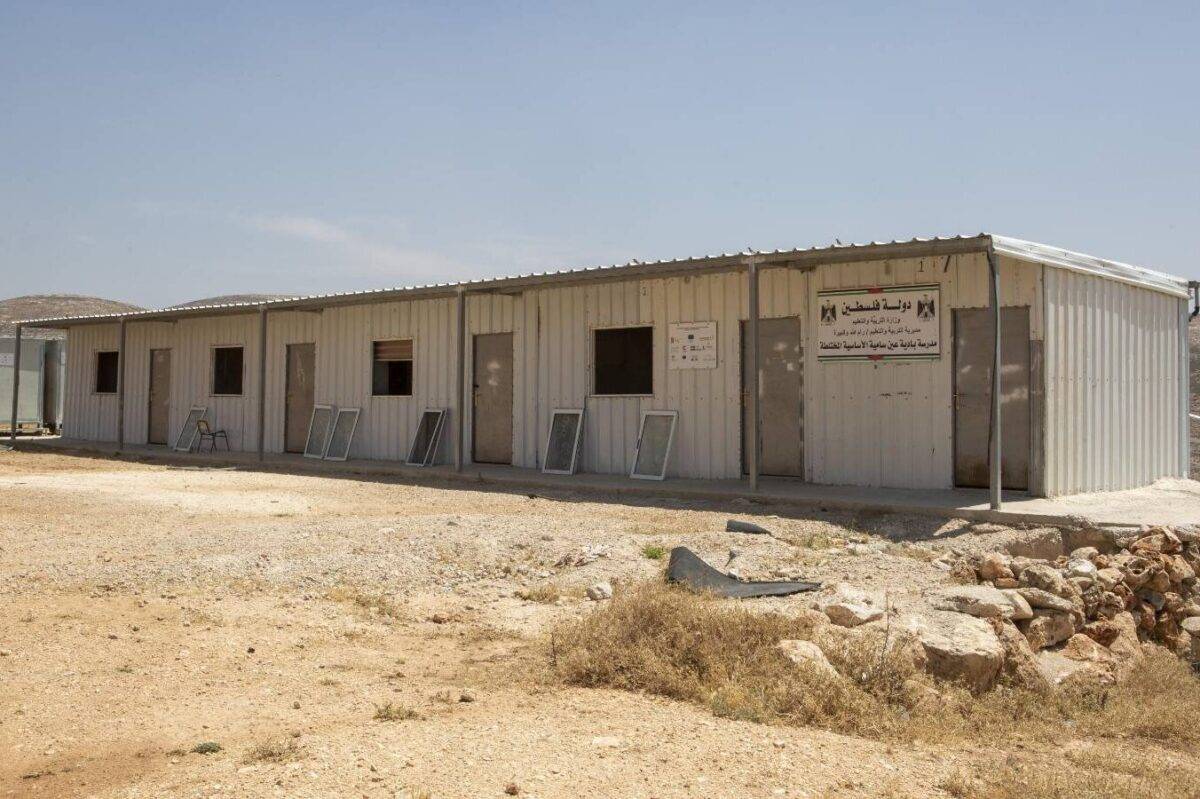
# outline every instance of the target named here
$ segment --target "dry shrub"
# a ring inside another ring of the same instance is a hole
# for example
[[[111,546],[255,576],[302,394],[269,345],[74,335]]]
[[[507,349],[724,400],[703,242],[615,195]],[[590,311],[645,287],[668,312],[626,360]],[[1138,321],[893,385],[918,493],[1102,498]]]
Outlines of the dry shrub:
[[[420,712],[408,706],[388,701],[375,707],[374,720],[391,722],[396,721],[421,720],[425,717]]]
[[[274,738],[260,742],[247,751],[244,756],[243,762],[249,764],[258,762],[281,763],[291,762],[302,758],[305,754],[304,750],[294,738]]]
[[[781,639],[810,639],[814,629],[804,620],[773,613],[756,613],[739,606],[654,583],[645,583],[621,592],[604,607],[579,620],[562,624],[554,633],[555,670],[566,683],[588,687],[610,687],[655,694],[707,705],[716,715],[748,721],[816,726],[846,732],[881,735],[895,728],[905,707],[899,699],[911,671],[892,656],[883,656],[879,647],[849,647],[831,657],[851,679],[839,679],[793,663],[776,648]]]
[[[781,639],[812,639],[816,630],[806,619],[751,611],[744,605],[695,594],[654,581],[624,589],[603,607],[581,618],[563,623],[553,633],[554,669],[564,683],[586,687],[607,687],[660,695],[704,705],[720,716],[756,722],[814,726],[845,733],[898,740],[997,742],[1017,738],[1061,742],[1063,735],[1146,740],[1185,750],[1200,741],[1200,728],[1194,722],[1195,707],[1200,707],[1200,683],[1184,664],[1165,650],[1149,654],[1120,686],[1041,693],[1004,685],[977,696],[959,686],[932,683],[926,675],[916,673],[902,646],[886,647],[882,636],[823,637],[822,647],[841,679],[792,662],[777,649]]]

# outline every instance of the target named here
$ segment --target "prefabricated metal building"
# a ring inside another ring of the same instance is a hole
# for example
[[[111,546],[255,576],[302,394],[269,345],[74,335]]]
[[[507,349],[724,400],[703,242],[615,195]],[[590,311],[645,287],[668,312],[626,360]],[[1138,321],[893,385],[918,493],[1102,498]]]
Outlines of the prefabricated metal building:
[[[679,419],[667,473],[672,477],[723,479],[779,475],[819,484],[921,488],[990,487],[997,505],[1001,486],[1044,496],[1142,486],[1162,477],[1186,477],[1188,467],[1187,282],[1161,273],[1008,237],[979,235],[703,257],[409,288],[24,322],[69,331],[64,437],[124,445],[171,441],[193,405],[205,405],[212,426],[226,430],[234,451],[294,452],[314,402],[363,409],[349,457],[402,461],[424,408],[447,408],[449,421],[439,462],[499,462],[539,469],[554,408],[585,408],[581,472],[628,474],[644,410],[677,410]],[[407,357],[406,378],[380,392],[380,363]],[[113,391],[97,392],[98,360],[118,364]],[[216,374],[239,370],[235,396],[215,391]],[[1002,387],[991,390],[998,356]]]
[[[29,337],[26,333],[21,342],[21,377],[19,382],[20,396],[16,406],[15,424],[17,430],[24,432],[59,431],[63,412],[63,398],[61,387],[65,377],[65,342],[51,338]],[[12,407],[13,372],[11,368],[15,363],[16,340],[12,337],[0,336],[0,408],[7,409]],[[0,429],[7,430],[14,421],[7,416],[0,422]]]

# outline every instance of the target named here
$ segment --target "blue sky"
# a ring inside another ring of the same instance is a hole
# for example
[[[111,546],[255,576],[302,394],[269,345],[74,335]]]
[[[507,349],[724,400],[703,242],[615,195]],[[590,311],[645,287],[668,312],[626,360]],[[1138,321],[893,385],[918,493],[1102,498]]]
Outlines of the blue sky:
[[[331,291],[720,252],[989,230],[1200,278],[1200,4],[1010,3],[546,3],[16,3],[0,2],[0,295],[71,291],[160,305],[221,293]]]

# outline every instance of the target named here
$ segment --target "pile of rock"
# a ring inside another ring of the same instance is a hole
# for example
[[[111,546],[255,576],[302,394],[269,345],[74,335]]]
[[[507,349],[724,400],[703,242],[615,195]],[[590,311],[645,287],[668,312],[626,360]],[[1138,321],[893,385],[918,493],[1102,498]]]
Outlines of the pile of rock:
[[[1200,531],[1190,526],[1171,528],[1146,528],[1118,543],[1119,551],[1104,554],[1094,547],[1084,547],[1052,562],[993,553],[957,560],[950,574],[961,582],[974,585],[978,596],[955,599],[952,588],[945,601],[957,610],[979,616],[1003,616],[1016,622],[1034,650],[1054,646],[1081,632],[1107,648],[1118,638],[1117,618],[1129,613],[1140,639],[1154,641],[1189,659],[1200,659],[1200,541]],[[983,600],[1002,598],[1014,604],[1011,612]],[[967,605],[972,598],[980,605],[974,610]]]
[[[1145,528],[1104,548],[1082,547],[1054,560],[1014,556],[1001,552],[952,555],[943,566],[958,585],[928,591],[924,610],[910,606],[901,613],[888,605],[884,598],[844,584],[830,585],[815,597],[814,608],[835,627],[857,636],[884,634],[914,640],[922,651],[921,666],[936,675],[983,691],[1002,678],[1036,690],[1069,683],[1112,683],[1121,678],[1142,657],[1144,645],[1159,644],[1194,662],[1200,662],[1200,528]]]

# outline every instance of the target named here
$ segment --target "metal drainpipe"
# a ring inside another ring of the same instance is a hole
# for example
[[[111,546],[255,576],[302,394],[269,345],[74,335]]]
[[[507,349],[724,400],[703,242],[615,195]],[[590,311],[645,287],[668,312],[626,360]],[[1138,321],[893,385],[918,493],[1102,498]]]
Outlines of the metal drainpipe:
[[[22,325],[15,325],[15,346],[12,367],[13,372],[12,383],[11,420],[10,435],[10,446],[15,452],[16,446],[20,375],[22,340]]]
[[[464,464],[464,440],[465,426],[464,422],[465,404],[464,400],[465,384],[465,340],[467,327],[466,322],[466,294],[461,288],[457,293],[457,324],[458,328],[456,361],[457,360],[455,409],[456,425],[454,466],[456,472],[461,472]]]
[[[760,444],[759,438],[760,418],[760,362],[758,340],[759,302],[759,277],[757,260],[752,254],[748,259],[748,326],[749,365],[752,375],[749,400],[750,411],[748,421],[747,438],[749,442],[748,460],[750,488],[752,493],[758,491]]]
[[[118,355],[117,396],[117,451],[123,450],[125,442],[125,400],[126,382],[125,377],[126,355],[126,319],[121,319],[119,327]]]
[[[266,388],[267,362],[267,310],[265,306],[259,306],[259,393],[257,413],[257,457],[260,462],[264,460]]]
[[[999,267],[998,259],[993,248],[989,246],[987,256],[991,281],[991,306],[993,318],[994,346],[991,392],[990,447],[990,474],[989,478],[990,506],[992,510],[1001,510],[1002,504],[1001,494],[1002,488],[1001,407],[1001,321]]]

